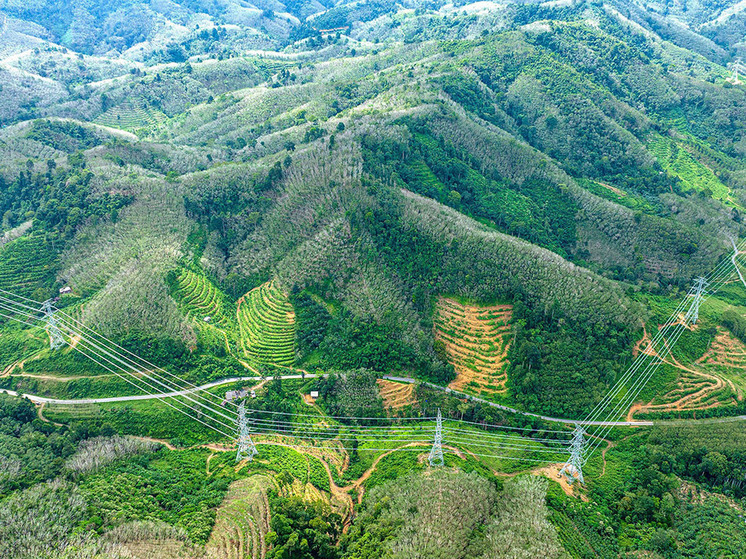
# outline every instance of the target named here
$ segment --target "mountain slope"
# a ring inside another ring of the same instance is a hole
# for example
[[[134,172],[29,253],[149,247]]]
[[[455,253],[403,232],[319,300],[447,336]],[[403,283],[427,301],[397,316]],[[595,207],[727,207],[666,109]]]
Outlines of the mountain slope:
[[[625,17],[617,6],[580,4],[561,8],[512,6],[493,34],[476,29],[495,13],[478,10],[465,19],[434,10],[409,13],[388,9],[371,15],[346,36],[319,43],[314,34],[297,39],[284,53],[207,58],[154,66],[113,52],[75,59],[58,50],[45,51],[55,66],[32,54],[2,64],[37,74],[44,65],[54,83],[71,83],[67,67],[97,68],[64,99],[49,97],[27,112],[7,108],[11,119],[45,116],[1,129],[3,231],[33,218],[35,231],[54,236],[59,256],[51,273],[75,290],[84,321],[110,335],[170,338],[198,351],[235,354],[237,329],[221,323],[200,326],[166,280],[186,267],[203,276],[229,306],[262,284],[273,280],[294,307],[297,344],[285,343],[282,364],[406,372],[446,383],[454,378],[453,368],[435,351],[432,322],[437,297],[459,296],[476,304],[512,303],[514,325],[504,401],[557,413],[578,414],[618,375],[648,313],[635,293],[677,289],[713,267],[739,233],[746,173],[743,138],[746,92],[725,83],[726,71],[717,62],[681,49]],[[387,41],[401,28],[413,31],[405,43]],[[462,29],[473,38],[436,42],[421,39],[457,37]],[[426,21],[441,22],[429,31],[416,26]],[[255,356],[259,363],[277,364],[273,357]],[[236,53],[245,47],[226,42]],[[118,61],[105,69],[100,60]]]

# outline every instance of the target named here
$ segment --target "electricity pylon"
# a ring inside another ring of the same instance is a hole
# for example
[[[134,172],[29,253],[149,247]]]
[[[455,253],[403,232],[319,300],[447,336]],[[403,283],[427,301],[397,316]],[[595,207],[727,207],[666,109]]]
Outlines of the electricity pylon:
[[[744,72],[743,67],[742,60],[743,59],[739,58],[729,66],[731,66],[732,74],[727,80],[731,83],[738,85],[742,83],[739,79],[739,71]]]
[[[573,483],[577,479],[580,483],[584,483],[582,470],[583,462],[583,456],[585,444],[585,430],[580,424],[576,424],[570,446],[570,450],[571,454],[568,460],[560,471],[560,475],[564,474],[567,478],[569,483]]]
[[[444,461],[442,449],[442,442],[443,438],[442,433],[442,417],[440,407],[438,410],[436,422],[436,427],[434,443],[429,455],[429,462],[430,466],[444,466]]]
[[[57,324],[57,320],[54,314],[51,300],[48,300],[43,303],[43,311],[45,315],[46,329],[50,339],[50,345],[51,349],[57,349],[66,344],[65,340]]]
[[[246,416],[245,403],[242,401],[238,408],[238,416],[237,420],[238,430],[238,437],[237,444],[238,448],[237,453],[236,462],[247,460],[251,461],[258,451],[250,435],[250,430]]]
[[[692,325],[697,324],[699,308],[703,298],[704,292],[707,282],[704,277],[700,277],[695,280],[695,290],[694,299],[685,317],[685,322],[691,322]]]

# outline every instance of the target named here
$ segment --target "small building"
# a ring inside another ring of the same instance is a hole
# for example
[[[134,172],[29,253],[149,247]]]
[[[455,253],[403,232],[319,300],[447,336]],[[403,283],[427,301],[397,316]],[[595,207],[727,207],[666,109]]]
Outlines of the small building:
[[[204,322],[209,323],[211,322],[211,316],[205,316],[203,319]]]
[[[61,295],[66,294],[72,293],[72,291],[71,287],[67,286],[66,286],[59,289],[59,292]]]
[[[255,390],[251,390],[250,394],[251,398],[256,398],[256,392]]]
[[[311,391],[310,394],[311,398],[315,399],[314,400],[319,398],[319,392],[317,391]]]
[[[249,394],[248,390],[244,389],[239,389],[237,390],[231,390],[226,392],[225,396],[225,400],[228,402],[235,400],[246,398]],[[256,397],[253,394],[252,397]]]

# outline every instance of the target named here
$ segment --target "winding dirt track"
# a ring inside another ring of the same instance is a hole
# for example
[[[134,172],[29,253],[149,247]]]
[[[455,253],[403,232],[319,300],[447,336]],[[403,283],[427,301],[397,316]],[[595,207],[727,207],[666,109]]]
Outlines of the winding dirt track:
[[[721,332],[706,352],[690,366],[686,366],[679,362],[672,353],[667,356],[663,363],[681,371],[676,387],[648,402],[637,402],[630,407],[626,416],[626,421],[633,421],[635,415],[639,413],[681,411],[696,411],[719,407],[726,404],[719,395],[732,394],[731,403],[742,400],[743,396],[741,392],[730,379],[725,378],[714,372],[703,369],[709,364],[721,364],[723,353],[730,355],[727,336]],[[645,329],[643,338],[636,344],[633,353],[638,354],[643,343],[651,341],[649,335]],[[649,355],[656,355],[649,347],[642,350]],[[680,324],[684,317],[680,318],[675,324]],[[729,357],[724,357],[726,363]],[[653,403],[657,400],[662,403]]]

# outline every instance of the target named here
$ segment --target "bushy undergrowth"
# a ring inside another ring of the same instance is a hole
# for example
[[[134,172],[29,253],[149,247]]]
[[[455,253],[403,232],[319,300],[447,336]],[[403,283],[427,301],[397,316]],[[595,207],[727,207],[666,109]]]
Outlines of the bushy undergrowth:
[[[80,443],[75,454],[66,461],[65,466],[70,471],[80,474],[97,470],[106,465],[117,460],[144,453],[152,452],[161,446],[160,443],[147,441],[131,437],[113,436],[115,437],[98,437],[85,440]]]
[[[366,498],[365,505],[348,536],[344,539],[345,557],[370,558],[382,556],[399,558],[408,557],[445,557],[523,558],[535,557],[562,558],[567,557],[558,540],[554,527],[548,521],[545,503],[546,483],[541,478],[521,477],[507,482],[500,494],[494,484],[477,475],[451,470],[431,470],[425,472],[407,475],[373,488]]]

